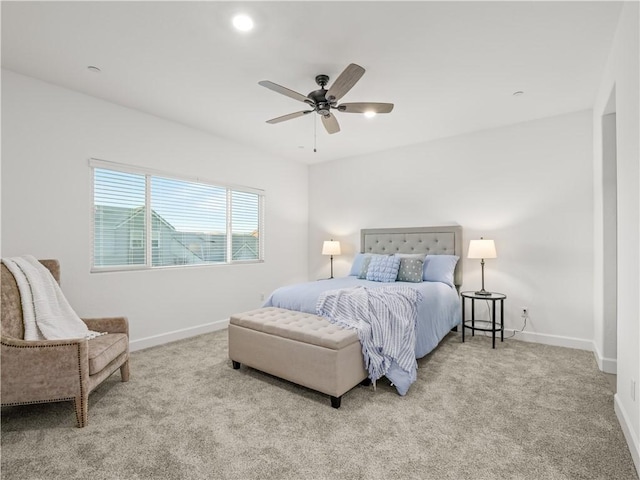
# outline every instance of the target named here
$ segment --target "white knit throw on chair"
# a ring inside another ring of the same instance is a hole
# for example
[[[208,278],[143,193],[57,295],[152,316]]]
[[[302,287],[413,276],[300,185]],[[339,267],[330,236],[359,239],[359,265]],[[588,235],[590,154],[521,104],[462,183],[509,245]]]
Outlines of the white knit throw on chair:
[[[25,333],[24,340],[87,338],[93,338],[102,333],[90,331],[87,326],[78,316],[69,304],[56,281],[50,271],[35,258],[31,254],[17,257],[1,259],[14,276],[20,292],[23,314]]]

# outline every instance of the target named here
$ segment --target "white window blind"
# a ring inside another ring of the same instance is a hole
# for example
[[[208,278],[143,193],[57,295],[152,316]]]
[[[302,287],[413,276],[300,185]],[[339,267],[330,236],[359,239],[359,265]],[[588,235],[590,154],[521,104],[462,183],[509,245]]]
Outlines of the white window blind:
[[[94,241],[93,245],[94,259],[94,266],[107,267],[141,265],[145,265],[145,252],[144,248],[146,227],[145,204],[145,176],[137,174],[95,168],[94,173]]]
[[[260,200],[259,196],[253,193],[237,191],[231,191],[231,221],[232,243],[232,260],[236,261],[245,260],[256,260],[260,258],[260,238],[261,234],[260,229]]]
[[[147,173],[134,167],[127,171],[128,167],[92,159],[94,190],[93,271],[120,269],[262,261],[263,192],[178,178],[163,174]]]

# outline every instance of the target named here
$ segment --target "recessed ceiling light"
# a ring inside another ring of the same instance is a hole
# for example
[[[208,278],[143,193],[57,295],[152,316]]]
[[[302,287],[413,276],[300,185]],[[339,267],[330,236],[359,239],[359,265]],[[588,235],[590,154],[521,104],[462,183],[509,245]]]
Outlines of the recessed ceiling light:
[[[366,111],[364,114],[365,117],[368,118],[372,118],[376,116],[376,112],[370,111]]]
[[[524,92],[522,91],[517,91],[512,94],[514,96],[520,96],[524,94]]]
[[[240,31],[244,32],[252,30],[254,26],[253,20],[248,16],[244,14],[239,14],[234,17],[232,21],[235,28]]]
[[[91,72],[96,73],[100,73],[101,71],[102,70],[98,67],[94,66],[87,66],[87,69]]]

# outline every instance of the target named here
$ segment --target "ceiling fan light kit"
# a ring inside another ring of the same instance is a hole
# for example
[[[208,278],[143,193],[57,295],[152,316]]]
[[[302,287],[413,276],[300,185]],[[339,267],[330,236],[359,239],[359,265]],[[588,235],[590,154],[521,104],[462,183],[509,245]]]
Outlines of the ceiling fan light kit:
[[[335,116],[331,113],[332,109],[342,112],[367,114],[390,113],[395,105],[391,103],[368,102],[346,103],[338,105],[338,101],[354,86],[365,73],[365,68],[352,63],[341,73],[329,89],[325,88],[331,78],[325,74],[319,74],[314,78],[320,89],[311,92],[306,96],[282,86],[266,80],[257,83],[276,92],[307,104],[311,109],[295,112],[268,120],[267,123],[274,124],[300,117],[313,112],[318,113],[321,117],[324,128],[330,135],[340,131],[340,126]]]

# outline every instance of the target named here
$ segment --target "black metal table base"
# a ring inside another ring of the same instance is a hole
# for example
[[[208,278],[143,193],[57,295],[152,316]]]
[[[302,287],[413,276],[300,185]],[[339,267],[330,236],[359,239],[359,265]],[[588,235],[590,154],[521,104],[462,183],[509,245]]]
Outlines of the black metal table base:
[[[462,342],[465,342],[465,330],[470,329],[473,337],[476,331],[492,332],[492,348],[495,349],[496,333],[500,331],[500,341],[504,342],[504,303],[505,295],[497,293],[491,293],[491,295],[484,295],[480,296],[472,292],[461,292],[462,310]],[[492,309],[491,320],[475,320],[475,300],[483,300],[488,302],[492,302]],[[466,299],[471,299],[471,319],[466,320]],[[496,322],[496,303],[499,303],[500,309],[500,321]],[[475,325],[480,323],[480,327]]]

